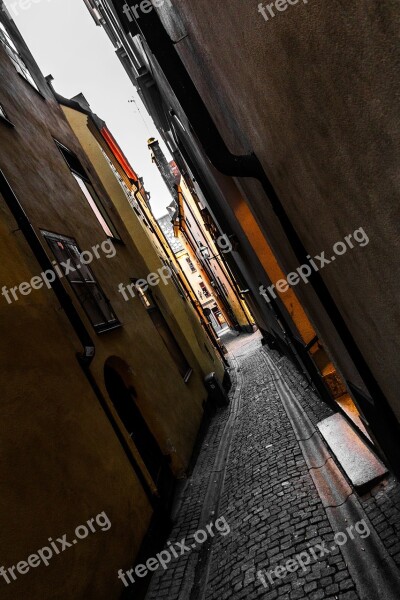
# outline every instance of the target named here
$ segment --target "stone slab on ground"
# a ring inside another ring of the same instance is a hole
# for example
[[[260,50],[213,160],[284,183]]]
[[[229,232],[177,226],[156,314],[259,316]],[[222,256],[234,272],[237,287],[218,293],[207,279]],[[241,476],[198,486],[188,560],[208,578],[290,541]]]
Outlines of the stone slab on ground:
[[[369,519],[378,533],[382,542],[400,570],[400,484],[393,475],[389,474],[372,489],[362,495],[359,495],[359,500],[367,514]],[[282,375],[291,388],[296,394],[303,407],[311,420],[315,425],[335,413],[330,406],[324,403],[321,399],[311,388],[303,376],[286,357],[281,357],[274,351],[269,353],[274,359]]]
[[[215,462],[219,446],[233,407],[238,409],[226,467],[224,486],[221,492],[220,503],[212,519],[224,516],[231,531],[226,535],[215,534],[208,548],[203,547],[173,561],[167,570],[154,573],[147,600],[362,600],[354,577],[357,561],[349,568],[354,552],[364,552],[363,539],[349,540],[348,557],[344,558],[341,547],[334,547],[336,530],[345,531],[351,521],[360,520],[359,515],[350,514],[346,521],[333,526],[332,521],[337,509],[325,509],[317,490],[311,472],[321,471],[328,457],[322,452],[317,461],[312,451],[304,458],[302,446],[316,440],[323,444],[315,425],[333,414],[332,409],[323,403],[289,360],[261,347],[259,336],[224,336],[229,353],[234,383],[231,397],[240,392],[240,402],[217,412],[208,432],[192,475],[183,490],[175,515],[175,524],[171,537],[172,541],[189,537],[202,526],[201,516],[210,482],[216,479]],[[400,531],[399,487],[397,482],[380,481],[361,501],[379,538],[395,560],[400,557],[399,535]],[[306,412],[315,428],[311,440],[299,441],[285,411],[277,392],[276,371],[273,375],[261,355],[266,352],[273,360],[276,368]],[[285,573],[282,578],[270,572],[301,553],[317,551],[306,570]],[[198,567],[203,563],[204,578],[196,582]],[[385,593],[378,590],[375,600],[386,600]],[[316,556],[323,545],[329,552]],[[266,586],[260,577],[260,571],[265,574]],[[268,572],[273,580],[269,585]]]
[[[335,414],[320,422],[317,426],[325,440],[349,479],[355,488],[359,491],[364,491],[370,488],[378,481],[387,474],[387,469],[356,433],[341,414]]]

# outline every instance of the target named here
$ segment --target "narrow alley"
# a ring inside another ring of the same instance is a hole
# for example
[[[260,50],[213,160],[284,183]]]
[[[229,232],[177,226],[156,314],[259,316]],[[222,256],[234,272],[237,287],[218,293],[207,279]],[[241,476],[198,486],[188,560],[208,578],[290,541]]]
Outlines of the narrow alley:
[[[398,600],[400,593],[400,486],[391,475],[362,496],[357,496],[340,471],[335,471],[333,480],[327,482],[323,471],[329,456],[328,448],[324,446],[324,460],[320,467],[308,462],[291,422],[277,385],[288,391],[289,402],[299,402],[305,421],[313,435],[319,436],[315,425],[332,414],[286,357],[262,347],[260,334],[240,335],[231,332],[225,336],[234,380],[230,406],[219,410],[206,435],[193,473],[181,487],[174,511],[174,526],[169,538],[170,542],[192,539],[198,529],[207,531],[207,525],[221,516],[228,524],[230,532],[217,533],[178,558],[154,574],[146,600],[228,600],[282,599],[299,600],[365,600]],[[290,572],[283,568],[280,577],[265,574],[299,556],[300,564]],[[343,533],[335,545],[334,534]],[[353,526],[360,522],[359,535]],[[346,531],[353,524],[352,536]]]
[[[0,376],[1,388],[0,475],[0,600],[400,600],[400,151],[400,3],[396,0],[273,0],[137,0],[0,0]]]

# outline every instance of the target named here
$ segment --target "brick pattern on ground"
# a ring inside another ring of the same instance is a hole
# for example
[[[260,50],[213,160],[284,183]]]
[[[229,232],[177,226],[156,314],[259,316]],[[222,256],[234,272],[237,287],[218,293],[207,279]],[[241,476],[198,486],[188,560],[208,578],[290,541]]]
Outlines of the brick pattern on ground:
[[[269,356],[273,359],[279,370],[283,379],[289,386],[293,392],[295,392],[297,397],[312,423],[316,426],[321,421],[333,415],[333,411],[313,390],[305,378],[290,361],[286,356],[282,357],[275,351],[268,351]]]
[[[188,539],[199,529],[200,517],[204,499],[209,479],[212,472],[215,459],[219,445],[222,432],[230,414],[231,406],[217,411],[206,433],[193,473],[186,483],[181,502],[177,510],[178,514],[169,538],[172,543],[179,542],[184,538]],[[161,600],[166,597],[170,600],[177,600],[181,594],[187,577],[192,577],[190,563],[196,550],[193,552],[172,560],[168,569],[156,571],[153,576],[145,600]],[[233,396],[237,382],[236,374],[231,372],[233,386],[229,396]]]
[[[232,529],[227,537],[215,535],[211,549],[208,583],[203,600],[280,600],[360,600],[339,548],[332,551],[334,534],[310,475],[292,428],[261,353],[266,351],[277,365],[283,378],[297,396],[314,425],[332,414],[332,410],[313,392],[304,378],[287,358],[261,347],[258,334],[253,336],[229,337],[229,346],[238,368],[238,377],[233,373],[234,387],[241,385],[241,408],[236,420],[219,511],[215,518],[223,515]],[[219,410],[210,425],[193,472],[185,487],[170,540],[172,542],[187,538],[198,530],[202,508],[222,433],[232,408]],[[395,561],[400,565],[400,485],[393,479],[389,479],[360,499],[369,518],[380,534],[383,542]],[[146,600],[191,600],[187,578],[194,578],[193,562],[199,558],[200,548],[173,561],[167,570],[154,573]],[[281,580],[272,574],[274,584],[266,589],[256,576],[258,569],[270,570],[321,542],[325,542],[332,552],[317,561],[312,560],[306,573],[301,570],[289,574]]]
[[[323,541],[332,549],[334,534],[310,475],[288,418],[258,348],[255,352],[242,356],[237,353],[244,382],[242,393],[242,410],[237,420],[220,510],[232,528],[232,534],[224,538],[216,537],[213,546],[206,600],[274,600],[278,598],[293,600],[333,600],[337,595],[342,600],[355,600],[359,598],[348,570],[338,548],[317,561],[312,561],[306,572],[299,570],[281,579],[272,574],[273,584],[266,589],[256,576],[258,569],[270,570]]]
[[[362,506],[389,554],[400,569],[400,483],[392,476],[391,476],[381,482],[365,495],[359,497]],[[286,357],[280,358],[277,352],[270,353],[278,363],[282,376],[292,389],[297,391],[299,400],[310,419],[315,425],[321,420],[332,415],[333,411],[308,387],[304,378]]]
[[[381,539],[389,554],[394,560],[400,570],[400,483],[392,476],[382,482],[367,494],[359,499],[367,515]]]

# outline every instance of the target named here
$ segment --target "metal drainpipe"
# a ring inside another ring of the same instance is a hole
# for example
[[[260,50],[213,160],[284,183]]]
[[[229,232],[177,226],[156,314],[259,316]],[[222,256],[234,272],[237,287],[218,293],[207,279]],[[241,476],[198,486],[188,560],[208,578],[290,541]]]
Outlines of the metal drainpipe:
[[[95,346],[93,341],[73,303],[71,298],[58,277],[57,277],[51,286],[83,348],[82,352],[76,354],[80,365],[103,409],[118,439],[154,510],[160,510],[160,504],[150,487],[132,453],[128,443],[124,437],[93,375],[90,370],[90,366],[95,356]],[[41,242],[23,207],[14,193],[2,170],[0,168],[0,192],[33,253],[43,271],[54,270],[52,263],[43,247]]]
[[[171,40],[160,19],[156,10],[141,14],[139,20],[132,16],[134,20],[130,23],[122,11],[123,3],[113,0],[114,4],[124,31],[131,31],[134,36],[139,32],[146,41],[164,74],[164,75],[188,119],[207,156],[215,167],[222,173],[228,176],[240,178],[254,178],[261,183],[275,213],[286,235],[288,242],[300,264],[306,263],[308,254],[261,163],[254,153],[247,155],[235,155],[230,152],[182,61],[175,47],[175,43]],[[348,353],[361,376],[371,397],[379,408],[387,426],[389,435],[384,439],[379,440],[383,450],[388,449],[388,457],[392,462],[392,466],[400,475],[400,463],[396,449],[386,438],[399,439],[400,428],[395,416],[386,398],[368,364],[353,337],[327,286],[318,272],[314,272],[309,281],[342,341]]]

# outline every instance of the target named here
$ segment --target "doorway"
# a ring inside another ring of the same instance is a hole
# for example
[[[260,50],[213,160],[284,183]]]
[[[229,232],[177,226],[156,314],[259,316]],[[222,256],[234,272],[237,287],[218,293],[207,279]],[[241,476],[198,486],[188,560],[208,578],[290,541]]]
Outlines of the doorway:
[[[170,457],[163,454],[156,439],[150,429],[137,404],[137,394],[135,388],[129,382],[130,375],[129,366],[120,359],[113,357],[106,362],[104,369],[104,375],[106,388],[113,405],[119,417],[132,440],[156,486],[164,504],[168,504],[173,490],[174,479],[170,466]]]

